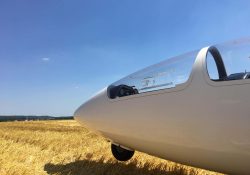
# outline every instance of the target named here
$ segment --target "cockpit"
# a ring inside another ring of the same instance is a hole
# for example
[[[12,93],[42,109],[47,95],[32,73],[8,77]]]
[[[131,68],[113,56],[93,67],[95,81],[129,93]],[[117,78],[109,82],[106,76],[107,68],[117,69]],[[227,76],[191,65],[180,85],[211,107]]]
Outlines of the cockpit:
[[[195,60],[199,51],[199,50],[191,52],[175,57],[171,58],[154,65],[148,67],[132,74],[112,84],[108,88],[108,96],[110,99],[121,98],[125,96],[129,96],[144,93],[166,89],[170,89],[175,88],[186,83],[190,77]],[[244,39],[212,46],[209,47],[206,58],[206,65],[207,73],[211,81],[218,82],[250,79],[250,39]]]

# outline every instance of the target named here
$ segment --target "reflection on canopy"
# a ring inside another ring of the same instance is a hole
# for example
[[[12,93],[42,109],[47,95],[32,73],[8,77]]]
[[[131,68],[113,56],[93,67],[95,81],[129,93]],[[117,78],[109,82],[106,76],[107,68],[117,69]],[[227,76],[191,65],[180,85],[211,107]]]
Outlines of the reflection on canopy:
[[[142,93],[159,90],[163,89],[176,87],[177,85],[185,83],[188,79],[192,70],[192,66],[194,62],[197,55],[198,51],[192,51],[194,52],[187,53],[183,55],[171,58],[157,64],[148,67],[132,74],[116,82],[109,86],[108,90],[108,94],[110,98],[114,98]]]

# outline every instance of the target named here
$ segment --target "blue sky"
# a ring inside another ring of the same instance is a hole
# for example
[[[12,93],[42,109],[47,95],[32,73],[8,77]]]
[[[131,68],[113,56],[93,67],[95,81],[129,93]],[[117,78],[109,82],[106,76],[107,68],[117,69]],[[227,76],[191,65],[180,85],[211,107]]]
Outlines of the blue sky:
[[[72,115],[75,109],[97,91],[128,74],[149,65],[179,54],[213,44],[250,35],[250,1],[246,0],[219,1],[215,0],[204,1],[192,0],[188,1],[170,0],[98,0],[78,0],[50,0],[34,1],[30,0],[16,1],[10,0],[6,1],[0,0],[0,114],[5,115],[19,114],[44,115]]]

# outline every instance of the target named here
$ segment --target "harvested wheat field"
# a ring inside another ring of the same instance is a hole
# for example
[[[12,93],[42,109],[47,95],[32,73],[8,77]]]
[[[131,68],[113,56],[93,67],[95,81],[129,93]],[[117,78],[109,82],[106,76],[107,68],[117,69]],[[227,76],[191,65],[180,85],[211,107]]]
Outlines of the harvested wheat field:
[[[4,122],[0,123],[0,175],[24,174],[37,175],[47,174],[70,175],[116,175],[120,174],[125,175],[137,175],[188,174],[204,174],[211,175],[216,173],[200,169],[190,167],[182,165],[151,156],[144,153],[136,152],[133,158],[127,162],[119,162],[113,158],[110,149],[110,144],[106,140],[82,127],[76,122],[72,120],[66,121],[37,121],[15,122]]]

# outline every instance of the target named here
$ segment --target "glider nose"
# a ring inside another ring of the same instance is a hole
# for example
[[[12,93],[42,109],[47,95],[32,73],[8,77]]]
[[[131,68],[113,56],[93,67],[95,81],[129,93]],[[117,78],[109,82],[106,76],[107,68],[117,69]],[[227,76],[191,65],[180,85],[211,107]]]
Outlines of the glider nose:
[[[88,108],[86,104],[87,102],[83,104],[75,111],[74,115],[74,119],[79,122],[84,121],[86,119],[87,119],[88,114],[87,116],[86,114],[88,110]]]
[[[94,126],[101,118],[102,110],[105,105],[107,102],[107,87],[99,92],[87,101],[80,106],[75,112],[74,115],[74,119],[89,128],[94,128]]]

